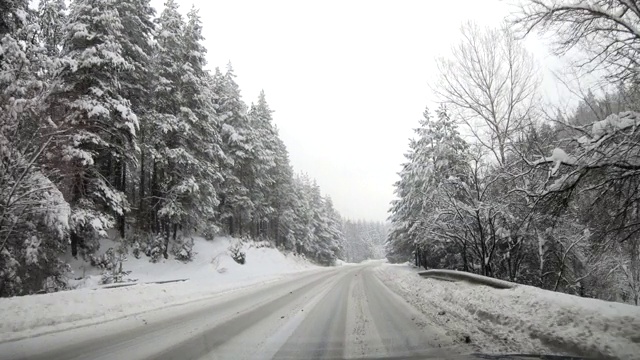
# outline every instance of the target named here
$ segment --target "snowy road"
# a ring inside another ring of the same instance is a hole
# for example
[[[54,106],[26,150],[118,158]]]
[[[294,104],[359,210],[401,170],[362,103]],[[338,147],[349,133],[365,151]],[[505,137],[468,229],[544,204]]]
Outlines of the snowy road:
[[[276,282],[226,294],[210,299],[133,316],[123,319],[13,342],[0,343],[0,359],[253,359],[286,358],[295,359],[393,357],[403,358],[414,355],[420,358],[443,358],[462,353],[469,353],[473,351],[458,339],[449,338],[436,326],[389,289],[377,278],[375,270],[379,262],[298,275]]]

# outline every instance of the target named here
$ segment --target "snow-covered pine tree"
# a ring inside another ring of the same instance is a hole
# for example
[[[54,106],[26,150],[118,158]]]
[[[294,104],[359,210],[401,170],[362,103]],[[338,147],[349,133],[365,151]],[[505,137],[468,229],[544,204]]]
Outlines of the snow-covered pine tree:
[[[156,38],[158,48],[154,60],[154,71],[158,76],[154,89],[154,108],[149,120],[150,130],[147,136],[154,143],[146,145],[151,151],[153,165],[151,169],[151,195],[154,200],[152,207],[158,209],[155,213],[154,230],[163,234],[165,241],[163,249],[166,258],[170,237],[176,239],[178,228],[188,231],[195,229],[201,230],[204,225],[211,224],[218,205],[217,191],[221,178],[218,164],[223,155],[221,149],[213,100],[214,94],[210,85],[212,80],[204,69],[206,51],[202,45],[201,23],[196,10],[190,11],[187,24],[181,17],[176,1],[169,0],[157,21],[158,27]]]
[[[28,1],[2,1],[0,16],[0,296],[8,296],[30,294],[42,290],[56,290],[64,286],[61,276],[65,269],[64,263],[58,259],[65,246],[68,227],[69,207],[56,187],[40,169],[42,156],[50,141],[53,128],[40,111],[46,91],[41,79],[37,78],[49,60],[45,49],[33,41],[37,32],[37,20],[34,13],[28,8]]]
[[[289,229],[294,217],[294,205],[295,201],[293,192],[291,190],[293,187],[293,171],[289,161],[289,156],[285,145],[279,137],[277,128],[275,128],[276,138],[275,164],[273,178],[275,182],[271,194],[273,198],[270,201],[275,210],[275,217],[271,226],[272,232],[272,236],[275,240],[278,246],[283,246],[290,251],[294,248],[293,244],[290,240],[291,238]]]
[[[458,133],[456,125],[450,118],[444,108],[439,108],[437,119],[433,120],[426,108],[419,126],[415,131],[418,138],[410,140],[410,151],[406,156],[408,161],[404,164],[400,174],[400,179],[395,185],[397,199],[392,202],[391,215],[391,228],[387,245],[387,256],[390,261],[404,261],[408,260],[412,252],[416,252],[416,256],[420,257],[424,255],[422,246],[429,241],[429,228],[431,224],[431,217],[438,214],[438,197],[443,183],[452,177],[464,180],[464,176],[467,172],[467,152],[468,146]]]
[[[168,0],[165,5],[159,17],[154,20],[157,28],[154,37],[156,46],[152,59],[152,84],[151,88],[152,102],[152,107],[142,129],[144,135],[141,172],[141,212],[148,212],[148,216],[141,216],[142,228],[148,220],[151,232],[164,235],[163,245],[157,250],[167,255],[166,241],[168,241],[171,228],[170,219],[159,215],[160,209],[165,209],[177,194],[168,194],[170,177],[174,173],[178,173],[180,169],[174,169],[173,160],[168,156],[169,148],[175,146],[177,134],[184,134],[188,136],[188,129],[178,119],[176,115],[182,106],[182,97],[178,90],[178,84],[181,74],[181,47],[183,43],[182,36],[184,21],[178,10],[178,5],[174,0]],[[148,179],[148,192],[146,193],[145,179]]]
[[[190,69],[183,78],[182,86],[187,106],[191,112],[182,110],[185,115],[193,121],[194,136],[190,144],[190,148],[195,157],[200,160],[200,165],[194,176],[198,189],[196,202],[193,204],[191,212],[195,215],[187,225],[204,232],[218,232],[214,221],[218,214],[219,194],[223,180],[221,166],[227,159],[222,149],[222,138],[220,134],[219,121],[215,107],[215,101],[216,97],[212,75],[204,69],[206,62],[205,58],[206,50],[201,43],[204,39],[202,35],[202,24],[197,10],[193,7],[187,16],[188,21],[184,33],[185,54],[186,58],[185,68]]]
[[[116,164],[133,161],[136,147],[135,138],[138,122],[129,102],[121,92],[121,76],[134,67],[123,55],[123,25],[114,0],[76,0],[71,3],[68,23],[64,28],[64,43],[62,63],[56,78],[56,83],[48,100],[48,111],[61,134],[55,138],[49,155],[52,167],[59,171],[58,185],[71,207],[70,225],[72,253],[76,256],[79,246],[91,250],[96,249],[98,237],[106,235],[106,230],[114,226],[114,216],[121,216],[130,208],[126,196],[108,181]]]
[[[397,198],[392,201],[389,220],[391,224],[391,228],[388,239],[385,246],[387,257],[390,262],[403,262],[409,260],[414,249],[416,224],[418,223],[421,212],[421,195],[419,191],[424,171],[421,171],[421,165],[416,161],[418,142],[411,138],[409,146],[409,151],[405,154],[406,162],[402,164],[402,168],[399,173],[400,179],[394,185],[395,188],[394,193]],[[424,116],[429,116],[426,112]]]
[[[330,265],[334,263],[340,251],[340,244],[342,240],[342,232],[340,228],[340,223],[332,216],[333,208],[331,203],[327,204],[325,199],[322,195],[319,187],[314,180],[308,189],[310,197],[311,226],[313,233],[312,241],[307,244],[307,251],[310,256],[319,263],[325,265]]]
[[[255,237],[262,236],[269,236],[269,227],[273,225],[277,217],[275,213],[278,200],[275,187],[277,172],[276,158],[279,145],[277,133],[272,124],[272,111],[266,101],[265,92],[261,91],[257,104],[252,104],[248,116],[253,131],[251,136],[255,138],[252,154],[251,164],[253,175],[250,193],[255,207],[253,225],[254,229],[252,232]]]
[[[309,177],[305,174],[299,174],[294,178],[292,190],[293,195],[293,216],[289,228],[292,232],[291,238],[294,240],[295,252],[298,254],[306,254],[310,253],[311,244],[314,242],[315,238],[312,225],[313,217],[311,201],[311,187]]]
[[[50,57],[55,58],[59,57],[62,50],[64,35],[63,30],[67,20],[67,9],[65,0],[40,0],[38,4],[38,24],[40,29],[39,34],[40,40],[46,48],[47,54]]]
[[[122,46],[122,55],[126,62],[133,66],[123,71],[119,78],[121,95],[130,101],[132,111],[138,115],[139,127],[137,144],[139,148],[136,167],[127,166],[127,162],[119,162],[113,165],[113,171],[109,180],[118,190],[128,195],[129,200],[132,204],[145,205],[135,198],[139,194],[144,196],[144,184],[136,184],[141,181],[144,170],[144,151],[146,147],[144,134],[153,100],[149,89],[152,87],[154,76],[151,72],[151,58],[154,49],[151,44],[154,31],[153,17],[155,16],[155,10],[150,4],[149,0],[123,0],[115,2],[123,27],[119,41]],[[125,214],[118,216],[118,227],[121,237],[125,237]],[[143,221],[136,224],[138,227],[145,226],[146,218],[138,218]],[[142,206],[139,206],[138,215],[142,212]],[[140,189],[138,193],[134,190],[136,186]]]
[[[452,219],[448,218],[443,213],[454,211],[461,194],[459,190],[465,188],[469,182],[470,170],[469,146],[459,133],[456,124],[449,116],[445,107],[441,106],[437,111],[437,119],[422,124],[418,143],[417,162],[426,165],[423,182],[419,191],[422,195],[421,216],[420,228],[414,238],[416,257],[420,265],[427,266],[427,256],[436,253],[436,248],[444,249],[448,253],[458,253],[460,249],[456,246],[451,246],[451,243],[460,243],[444,235],[443,229],[438,227],[454,228],[461,224],[453,225]],[[440,252],[437,257],[442,257]],[[455,231],[460,232],[459,228]]]
[[[226,73],[222,74],[217,68],[214,76],[215,82],[215,92],[218,96],[217,107],[220,120],[220,131],[222,138],[223,150],[227,158],[222,170],[224,181],[222,187],[222,194],[219,209],[221,222],[226,223],[228,233],[234,235],[242,235],[248,222],[250,222],[255,209],[250,188],[255,175],[251,166],[253,159],[252,153],[255,146],[256,137],[247,116],[247,108],[241,98],[239,87],[235,81],[235,76],[232,66],[228,64]]]
[[[330,256],[330,260],[329,264],[333,264],[337,258],[344,257],[345,250],[343,246],[345,239],[343,226],[343,222],[340,215],[333,206],[333,202],[329,196],[325,196],[323,199],[324,205],[324,212],[326,215],[326,224],[327,228],[326,230],[329,235],[330,240],[328,248],[331,253]]]

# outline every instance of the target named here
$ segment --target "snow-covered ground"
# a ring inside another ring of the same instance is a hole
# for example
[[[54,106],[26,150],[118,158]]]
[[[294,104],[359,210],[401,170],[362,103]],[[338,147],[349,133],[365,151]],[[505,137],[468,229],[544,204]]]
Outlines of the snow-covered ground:
[[[518,286],[513,289],[494,289],[489,287],[421,278],[415,269],[405,265],[386,265],[377,268],[378,275],[383,281],[452,335],[459,336],[468,336],[481,352],[545,353],[555,350],[568,350],[586,357],[628,359],[640,359],[640,307],[630,305],[583,298],[526,286]]]
[[[200,238],[195,239],[194,249],[196,253],[193,262],[184,263],[171,258],[154,264],[144,255],[139,259],[131,256],[123,264],[123,269],[131,271],[127,278],[136,279],[140,283],[133,286],[103,290],[98,286],[100,271],[77,262],[71,263],[76,277],[84,275],[84,279],[76,282],[79,289],[55,293],[0,299],[0,341],[26,337],[94,323],[99,323],[159,308],[200,300],[249,286],[271,282],[301,271],[321,271],[325,269],[312,264],[305,259],[291,254],[284,254],[273,248],[261,247],[255,243],[244,243],[243,247],[246,253],[246,262],[243,266],[235,262],[229,255],[227,249],[236,239],[221,237],[210,241]],[[144,282],[162,281],[187,278],[188,281],[164,284],[144,284]],[[106,243],[102,245],[103,251],[110,245]]]
[[[123,265],[123,270],[132,272],[124,278],[138,282],[150,282],[182,279],[216,281],[238,281],[253,278],[257,275],[270,275],[294,272],[317,267],[301,257],[290,254],[284,254],[260,242],[242,242],[242,248],[247,257],[245,265],[237,264],[229,254],[228,250],[231,244],[239,243],[239,240],[229,237],[218,237],[210,241],[195,236],[193,249],[195,253],[193,260],[187,263],[176,260],[171,254],[167,260],[163,258],[157,263],[151,263],[148,257],[143,254],[138,260],[130,253]],[[99,286],[102,270],[98,269],[83,261],[75,260],[67,253],[67,261],[71,266],[73,272],[70,277],[78,277],[82,280],[73,280],[69,282],[76,288],[94,288]],[[101,243],[99,254],[103,253],[110,247],[116,248],[117,243],[105,238]]]

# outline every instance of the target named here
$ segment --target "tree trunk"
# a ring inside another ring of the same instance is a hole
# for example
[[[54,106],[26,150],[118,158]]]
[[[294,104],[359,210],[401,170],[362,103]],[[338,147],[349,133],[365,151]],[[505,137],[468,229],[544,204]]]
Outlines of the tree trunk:
[[[163,252],[164,259],[168,259],[168,251],[169,243],[171,232],[171,227],[169,223],[165,221],[163,226],[165,234],[165,240]]]
[[[173,227],[173,239],[174,243],[176,241],[178,226],[178,224],[174,224]]]
[[[81,188],[83,184],[82,174],[76,174],[75,182],[73,185],[72,194],[72,198],[70,204],[73,208],[79,201],[82,194]],[[82,239],[78,234],[76,228],[72,228],[70,234],[72,255],[77,259],[78,247],[83,241]]]
[[[629,240],[630,250],[630,278],[631,288],[633,292],[634,301],[635,305],[638,305],[640,300],[640,246],[639,242],[637,238],[633,238]]]
[[[79,238],[75,231],[72,230],[70,235],[71,245],[72,256],[75,258],[77,258],[78,248]]]
[[[151,228],[154,233],[159,233],[162,231],[160,227],[159,220],[157,217],[157,212],[158,192],[158,168],[157,163],[154,159],[153,166],[151,182],[151,192],[153,199],[154,206],[153,207],[153,211],[150,212],[151,218]]]
[[[428,269],[427,261],[426,256],[426,251],[422,249],[419,250],[420,258],[420,263],[422,267],[426,270]]]
[[[125,231],[126,223],[125,210],[123,205],[121,212],[122,210],[122,215],[119,216],[119,227],[121,239],[125,239]],[[123,162],[121,168],[121,188],[120,190],[124,193],[122,194],[126,194],[126,172],[127,170],[126,163]]]
[[[467,252],[467,248],[466,239],[463,243],[463,249],[462,253],[463,261],[463,271],[469,271],[468,265]]]
[[[145,153],[144,148],[141,151],[140,169],[139,184],[139,207],[138,211],[139,219],[139,224],[137,224],[138,228],[143,229],[147,229],[148,225],[146,222],[148,220],[146,216],[147,212],[144,199],[145,195]],[[143,137],[142,133],[141,131],[141,137]]]

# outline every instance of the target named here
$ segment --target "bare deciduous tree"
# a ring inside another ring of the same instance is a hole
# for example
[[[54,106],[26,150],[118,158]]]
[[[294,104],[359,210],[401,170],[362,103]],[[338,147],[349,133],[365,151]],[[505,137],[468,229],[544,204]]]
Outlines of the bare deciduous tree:
[[[462,27],[462,41],[452,49],[452,58],[438,58],[437,63],[440,74],[440,78],[434,90],[456,115],[469,129],[478,142],[493,155],[500,165],[505,165],[510,142],[514,134],[520,131],[531,116],[534,108],[539,80],[533,58],[506,27],[499,29],[482,29],[471,22]]]
[[[639,74],[640,44],[640,6],[636,0],[531,0],[522,7],[521,16],[513,22],[520,26],[525,35],[536,29],[542,32],[554,33],[556,39],[554,51],[558,54],[564,54],[575,48],[585,52],[588,56],[587,60],[577,64],[589,71],[600,68],[607,70],[611,79],[625,82],[637,80]]]

